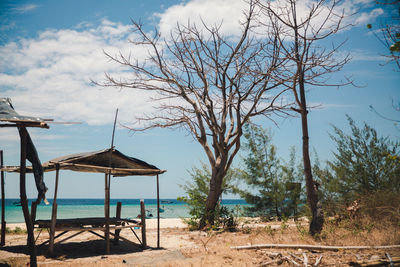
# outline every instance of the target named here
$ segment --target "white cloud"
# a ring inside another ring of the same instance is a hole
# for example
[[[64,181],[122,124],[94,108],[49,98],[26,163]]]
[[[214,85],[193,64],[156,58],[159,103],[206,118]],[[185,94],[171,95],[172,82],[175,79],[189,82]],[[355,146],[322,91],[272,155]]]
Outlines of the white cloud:
[[[104,79],[104,72],[111,73],[115,77],[128,76],[130,72],[118,65],[109,61],[103,54],[103,50],[113,55],[121,51],[124,55],[131,53],[135,58],[142,59],[146,56],[147,51],[139,48],[133,48],[128,41],[136,36],[130,30],[130,25],[126,25],[103,19],[102,24],[94,26],[87,23],[81,23],[74,29],[50,29],[40,33],[36,38],[28,39],[23,39],[0,46],[0,97],[11,97],[17,111],[22,114],[42,117],[65,121],[82,121],[95,126],[112,122],[115,109],[120,108],[120,120],[126,122],[131,122],[134,116],[153,111],[152,105],[149,99],[149,94],[142,91],[128,89],[120,90],[113,88],[103,88],[91,85],[90,80],[100,81]],[[246,2],[241,0],[193,0],[167,8],[164,13],[159,14],[159,31],[167,33],[179,23],[201,23],[201,19],[208,25],[223,23],[221,30],[224,34],[234,35],[240,32],[239,21],[244,18],[243,12],[247,7]],[[349,12],[355,9],[363,0],[347,0],[343,5]],[[375,9],[368,12],[360,14],[358,21],[363,21],[368,17],[378,16],[381,11]],[[299,12],[304,15],[306,4],[311,4],[312,0],[303,0],[299,6]],[[32,4],[19,9],[28,11],[38,7]]]
[[[309,107],[313,109],[321,110],[325,110],[335,108],[343,109],[343,108],[347,109],[350,108],[354,108],[357,106],[355,105],[342,104],[328,103],[321,103],[316,102],[308,104]]]
[[[37,8],[38,8],[38,6],[34,4],[24,4],[26,5],[22,5],[14,8],[15,11],[19,13],[25,13],[33,10]]]
[[[350,51],[350,56],[351,54],[352,61],[370,61],[383,62],[388,59],[384,56],[372,53],[370,51],[364,50],[357,49]]]
[[[221,29],[221,33],[232,35],[236,35],[240,34],[240,30],[239,21],[244,19],[243,12],[248,10],[248,5],[247,1],[239,0],[193,0],[176,5],[170,7],[160,14],[155,14],[160,18],[159,27],[160,32],[166,35],[176,27],[177,23],[185,25],[189,22],[201,27],[203,20],[207,26],[223,23]],[[342,25],[353,24],[362,24],[368,21],[373,21],[378,16],[383,15],[383,11],[380,7],[372,10],[369,9],[372,0],[346,0],[337,5],[334,11],[338,15],[343,13],[347,16]],[[297,16],[299,21],[309,15],[309,8],[315,4],[316,0],[303,0],[297,2]],[[318,13],[313,15],[312,25],[321,25],[324,21],[329,10],[326,6],[323,6]],[[275,0],[270,3],[277,8],[282,10],[287,4],[285,0]],[[325,24],[325,28],[334,25],[339,17],[331,16],[330,20]],[[330,3],[328,0],[328,7]],[[366,10],[359,12],[364,9]]]
[[[132,120],[135,114],[142,113],[151,109],[151,104],[147,103],[148,95],[144,92],[126,89],[122,91],[114,88],[102,88],[91,84],[90,80],[103,81],[105,72],[112,73],[116,76],[129,75],[118,65],[109,61],[104,54],[103,50],[112,54],[130,51],[139,59],[143,56],[144,51],[130,47],[127,39],[133,36],[129,26],[104,20],[99,26],[88,28],[77,30],[48,30],[42,33],[35,39],[25,39],[0,46],[0,96],[12,98],[16,111],[22,114],[37,116],[65,121],[81,121],[90,124],[99,125],[111,122],[116,108],[121,107],[120,119],[127,121]]]
[[[178,23],[185,25],[189,22],[198,26],[201,27],[203,21],[208,26],[218,25],[222,23],[221,32],[231,35],[236,35],[240,34],[240,26],[239,22],[245,18],[243,12],[249,8],[245,1],[239,0],[193,0],[186,3],[183,3],[169,7],[164,13],[155,14],[160,18],[159,27],[160,32],[167,36],[171,30],[175,28]]]
[[[362,25],[362,24],[366,25],[368,23],[374,22],[378,16],[379,16],[385,13],[384,12],[382,8],[376,8],[368,12],[360,12],[355,22],[358,25]]]

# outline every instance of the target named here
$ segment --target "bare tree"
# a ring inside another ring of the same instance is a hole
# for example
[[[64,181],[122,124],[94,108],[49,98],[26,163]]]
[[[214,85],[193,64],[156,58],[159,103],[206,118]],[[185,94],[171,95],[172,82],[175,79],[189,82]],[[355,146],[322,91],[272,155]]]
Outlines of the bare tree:
[[[145,31],[140,23],[133,22],[133,26],[139,38],[131,41],[134,46],[140,46],[148,51],[148,56],[143,62],[121,54],[115,56],[106,54],[111,60],[129,68],[133,75],[130,79],[116,78],[106,74],[106,82],[102,85],[156,92],[157,112],[137,119],[146,125],[139,130],[144,130],[157,127],[165,128],[184,127],[202,147],[207,155],[211,170],[210,190],[206,203],[206,212],[200,222],[200,228],[204,228],[207,224],[213,224],[215,207],[221,194],[221,185],[226,174],[241,146],[242,127],[253,116],[268,116],[273,112],[285,112],[281,97],[286,89],[278,88],[284,82],[275,78],[284,62],[280,57],[280,44],[273,34],[260,39],[252,33],[255,4],[249,1],[249,9],[245,14],[245,20],[241,22],[241,33],[239,37],[225,36],[221,34],[220,26],[209,26],[203,23],[200,28],[193,24],[177,25],[167,39],[157,32],[151,35]]]
[[[307,200],[312,212],[312,219],[309,230],[312,235],[321,232],[324,221],[322,206],[318,198],[318,185],[313,178],[309,152],[308,113],[309,107],[306,101],[306,86],[342,86],[352,83],[348,80],[334,84],[329,83],[327,76],[340,70],[349,61],[349,57],[338,54],[338,49],[343,43],[337,46],[333,45],[328,49],[320,45],[321,41],[332,36],[344,27],[342,22],[344,17],[343,11],[338,12],[338,1],[331,1],[319,0],[310,2],[309,6],[302,5],[302,13],[297,10],[299,1],[293,0],[285,0],[283,1],[259,1],[258,3],[263,12],[262,23],[269,28],[273,28],[283,53],[288,60],[285,66],[285,71],[280,73],[282,79],[289,81],[284,85],[291,90],[295,104],[292,110],[300,114],[302,130],[302,142],[303,160],[307,194]]]

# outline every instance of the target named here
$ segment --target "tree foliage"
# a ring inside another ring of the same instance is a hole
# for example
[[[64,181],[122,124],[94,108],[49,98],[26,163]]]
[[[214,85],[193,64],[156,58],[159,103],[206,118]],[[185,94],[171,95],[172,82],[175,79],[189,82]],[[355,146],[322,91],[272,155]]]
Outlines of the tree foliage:
[[[366,195],[380,191],[387,191],[400,192],[400,143],[389,140],[388,137],[379,137],[375,129],[365,123],[362,128],[357,127],[353,119],[347,116],[351,131],[351,134],[347,134],[340,128],[333,126],[334,134],[330,137],[336,142],[337,150],[334,154],[334,160],[327,163],[332,172],[332,176],[336,181],[338,194],[344,199],[353,199],[359,195]]]
[[[191,178],[191,180],[180,186],[184,189],[186,196],[178,197],[178,200],[184,202],[188,205],[190,218],[185,221],[189,226],[190,229],[198,229],[200,220],[204,215],[206,211],[205,203],[208,195],[211,176],[209,168],[205,163],[201,163],[201,167],[194,167],[190,170],[188,172]],[[214,227],[223,226],[232,227],[233,219],[231,212],[219,202],[216,205],[214,217],[215,217]],[[234,189],[233,182],[238,172],[238,169],[231,169],[227,174],[222,185],[222,193],[232,193]]]
[[[251,214],[265,217],[274,216],[280,218],[284,216],[297,215],[298,211],[297,207],[300,203],[301,185],[301,174],[296,167],[295,150],[292,148],[290,159],[287,164],[282,164],[277,155],[276,147],[272,143],[271,135],[267,131],[260,127],[253,124],[247,124],[245,127],[244,136],[247,142],[244,146],[246,153],[244,160],[245,168],[242,177],[245,182],[249,187],[249,190],[243,189],[238,191],[241,196],[245,199],[247,203],[253,205],[247,209]]]

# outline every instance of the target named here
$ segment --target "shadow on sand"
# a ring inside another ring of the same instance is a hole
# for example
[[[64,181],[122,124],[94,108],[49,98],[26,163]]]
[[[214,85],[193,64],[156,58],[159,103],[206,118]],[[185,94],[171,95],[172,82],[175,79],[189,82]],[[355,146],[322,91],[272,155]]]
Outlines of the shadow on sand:
[[[105,254],[106,248],[106,244],[104,240],[89,240],[91,241],[71,242],[59,244],[56,244],[54,248],[54,255],[49,255],[48,250],[48,245],[38,246],[37,249],[37,256],[43,256],[47,258],[55,258],[72,259],[106,255]],[[110,248],[110,255],[117,255],[130,253],[134,253],[143,251],[142,247],[139,244],[137,245],[132,244],[132,243],[120,240],[118,244],[113,244],[111,241]],[[26,245],[17,245],[15,246],[9,246],[1,247],[0,250],[7,251],[13,253],[29,255],[28,249]],[[150,249],[154,249],[155,248],[147,247]]]

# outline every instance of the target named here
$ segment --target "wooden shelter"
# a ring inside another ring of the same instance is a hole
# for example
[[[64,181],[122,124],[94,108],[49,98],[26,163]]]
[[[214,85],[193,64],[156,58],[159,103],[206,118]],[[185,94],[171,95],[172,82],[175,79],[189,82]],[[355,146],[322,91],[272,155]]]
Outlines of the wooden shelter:
[[[110,186],[111,176],[115,177],[128,176],[156,176],[157,190],[157,208],[160,209],[159,194],[159,174],[165,173],[165,170],[161,170],[156,167],[138,159],[126,155],[113,148],[98,151],[75,154],[64,156],[50,160],[42,165],[45,172],[56,171],[54,195],[51,220],[34,220],[34,225],[39,228],[43,229],[45,228],[50,229],[49,233],[50,239],[44,243],[49,243],[49,252],[53,254],[55,239],[70,231],[77,231],[79,232],[61,241],[62,242],[79,234],[88,231],[106,240],[106,253],[110,253],[110,233],[116,241],[120,238],[130,242],[129,240],[120,236],[119,233],[123,228],[130,228],[144,248],[146,245],[144,204],[141,203],[142,209],[141,223],[134,220],[124,219],[120,217],[121,211],[121,202],[117,206],[117,213],[115,217],[110,217]],[[104,203],[105,211],[104,217],[86,218],[57,219],[57,198],[59,175],[59,170],[69,170],[81,172],[101,173],[105,173],[105,199]],[[142,226],[142,239],[141,241],[134,231],[135,226]],[[160,232],[159,210],[158,212],[158,232],[157,247],[160,247]],[[19,167],[7,167],[8,172],[19,171]],[[104,236],[94,232],[96,230],[104,231]],[[62,233],[56,236],[55,231],[62,231]],[[30,171],[29,166],[26,170]],[[114,229],[114,232],[109,231]]]

